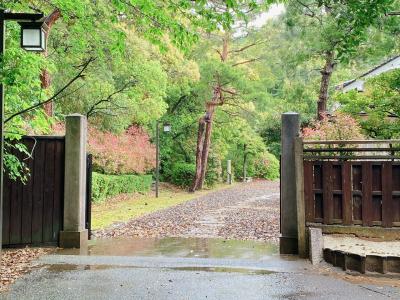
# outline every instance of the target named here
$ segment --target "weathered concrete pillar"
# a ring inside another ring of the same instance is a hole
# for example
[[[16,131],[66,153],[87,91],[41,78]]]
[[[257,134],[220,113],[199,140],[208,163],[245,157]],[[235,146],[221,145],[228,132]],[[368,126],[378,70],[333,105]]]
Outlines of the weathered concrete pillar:
[[[64,199],[64,225],[63,230],[60,234],[60,247],[65,248],[79,248],[87,245],[88,236],[88,232],[85,228],[86,196],[86,162],[87,124],[86,117],[78,114],[74,114],[66,116],[65,160]]]
[[[231,160],[227,160],[227,184],[232,184],[233,180],[232,173]]]
[[[323,254],[324,242],[323,238],[322,229],[318,228],[309,228],[309,256],[312,264],[314,265],[318,265],[323,259]]]
[[[281,254],[298,254],[298,234],[297,219],[296,186],[295,150],[295,139],[299,136],[300,126],[300,117],[298,113],[290,112],[282,114],[281,143],[281,226],[280,249]]]

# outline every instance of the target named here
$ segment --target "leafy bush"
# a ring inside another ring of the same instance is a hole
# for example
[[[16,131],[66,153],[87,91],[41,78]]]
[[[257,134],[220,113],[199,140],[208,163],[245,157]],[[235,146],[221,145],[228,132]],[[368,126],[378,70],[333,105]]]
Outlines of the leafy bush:
[[[222,179],[222,167],[220,159],[212,152],[209,155],[209,157],[207,169],[205,179],[205,184],[210,187],[214,186],[216,183],[221,181]]]
[[[170,182],[178,186],[185,187],[189,187],[193,182],[195,171],[195,165],[193,164],[182,162],[178,162],[171,166]]]
[[[152,175],[107,175],[93,172],[92,183],[92,201],[96,203],[105,201],[106,199],[119,194],[137,192],[144,193],[149,191],[151,187],[152,181]]]
[[[257,154],[254,160],[254,165],[253,163],[254,168],[251,173],[254,177],[268,179],[273,180],[279,178],[280,174],[279,169],[280,168],[278,159],[272,154],[268,152],[262,152],[258,154]]]
[[[171,166],[171,169],[169,173],[169,178],[170,182],[178,186],[183,187],[189,187],[192,185],[194,178],[196,168],[195,164],[188,163],[184,162],[177,162]],[[217,171],[217,168],[209,164],[206,174],[205,181],[206,186],[211,186],[218,182],[220,177]]]

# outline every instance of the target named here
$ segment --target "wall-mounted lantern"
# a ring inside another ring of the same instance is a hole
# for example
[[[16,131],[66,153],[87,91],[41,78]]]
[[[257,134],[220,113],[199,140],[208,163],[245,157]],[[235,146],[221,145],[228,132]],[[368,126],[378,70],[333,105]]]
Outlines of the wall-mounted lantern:
[[[41,22],[19,22],[21,29],[21,47],[27,51],[42,52],[46,50],[46,35],[47,27],[45,23]]]

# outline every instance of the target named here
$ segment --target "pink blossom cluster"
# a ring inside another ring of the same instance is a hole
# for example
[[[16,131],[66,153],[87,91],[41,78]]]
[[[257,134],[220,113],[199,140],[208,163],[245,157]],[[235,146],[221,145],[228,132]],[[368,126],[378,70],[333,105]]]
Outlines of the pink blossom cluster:
[[[336,112],[334,116],[329,116],[325,115],[322,120],[314,122],[310,127],[303,128],[302,134],[305,139],[314,140],[346,140],[363,139],[362,129],[358,123],[351,115],[344,113],[340,112]]]

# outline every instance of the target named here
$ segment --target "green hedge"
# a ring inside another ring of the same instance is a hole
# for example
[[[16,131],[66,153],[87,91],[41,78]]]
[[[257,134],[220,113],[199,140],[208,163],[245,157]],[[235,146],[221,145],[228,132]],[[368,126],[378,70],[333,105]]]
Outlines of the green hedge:
[[[172,164],[170,179],[171,183],[181,187],[189,187],[193,182],[196,166],[193,164],[182,162],[178,162],[173,165]]]
[[[107,175],[94,172],[92,174],[92,201],[96,203],[104,201],[108,198],[115,196],[119,194],[137,192],[144,193],[150,191],[152,183],[152,175]]]
[[[195,164],[188,163],[182,162],[177,162],[171,166],[171,169],[169,173],[169,181],[174,184],[181,187],[189,187],[193,184],[193,180],[195,175],[196,168]],[[215,185],[218,181],[219,177],[216,170],[215,166],[210,163],[209,162],[205,178],[205,183],[207,186],[211,186]]]

